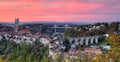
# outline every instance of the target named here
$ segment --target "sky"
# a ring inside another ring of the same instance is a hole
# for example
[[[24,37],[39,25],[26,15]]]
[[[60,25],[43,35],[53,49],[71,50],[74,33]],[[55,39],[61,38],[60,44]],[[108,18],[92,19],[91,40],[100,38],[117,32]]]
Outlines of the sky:
[[[0,22],[14,22],[15,17],[20,19],[20,22],[31,22],[46,21],[63,22],[105,22],[103,21],[107,22],[120,21],[120,0],[0,0]]]

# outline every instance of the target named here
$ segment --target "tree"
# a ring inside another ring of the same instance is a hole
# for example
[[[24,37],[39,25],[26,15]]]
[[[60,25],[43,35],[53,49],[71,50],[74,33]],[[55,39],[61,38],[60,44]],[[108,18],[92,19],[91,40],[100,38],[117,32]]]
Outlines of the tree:
[[[0,56],[0,62],[4,62],[4,61]]]
[[[109,43],[110,41],[111,46],[111,50],[104,54],[102,54],[96,57],[96,59],[92,62],[119,62],[120,60],[120,36],[116,34],[112,34],[108,39]]]
[[[120,35],[114,34],[113,34],[108,38],[108,42],[109,40],[111,45],[112,44],[113,47],[117,47],[115,46],[120,47]]]

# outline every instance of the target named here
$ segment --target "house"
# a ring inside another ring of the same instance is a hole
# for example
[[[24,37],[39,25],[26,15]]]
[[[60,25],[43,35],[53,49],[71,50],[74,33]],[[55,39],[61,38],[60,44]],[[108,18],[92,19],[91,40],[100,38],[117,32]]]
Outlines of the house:
[[[45,45],[49,44],[50,40],[49,40],[46,38],[40,38],[39,42],[43,43]]]
[[[51,55],[52,59],[56,59],[55,58],[57,54],[61,54],[62,52],[61,53],[59,49],[49,49],[49,55],[50,57]]]
[[[54,44],[49,44],[49,48],[52,49],[54,46]]]
[[[111,49],[110,45],[101,45],[102,49],[105,49],[110,50]]]
[[[96,29],[99,30],[100,30],[100,26],[96,26]]]
[[[2,39],[2,35],[0,35],[0,41]]]
[[[17,31],[20,33],[30,33],[30,30],[27,28],[21,28]]]
[[[90,53],[101,54],[102,52],[100,48],[86,48],[85,47],[84,52]]]
[[[107,37],[111,36],[109,34],[104,34],[103,36]]]

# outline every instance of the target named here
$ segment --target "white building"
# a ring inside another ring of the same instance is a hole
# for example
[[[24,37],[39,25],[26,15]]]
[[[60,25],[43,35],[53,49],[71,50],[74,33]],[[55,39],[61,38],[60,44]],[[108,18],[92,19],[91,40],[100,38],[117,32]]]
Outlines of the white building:
[[[49,40],[46,38],[40,38],[39,42],[43,43],[45,45],[49,44]]]

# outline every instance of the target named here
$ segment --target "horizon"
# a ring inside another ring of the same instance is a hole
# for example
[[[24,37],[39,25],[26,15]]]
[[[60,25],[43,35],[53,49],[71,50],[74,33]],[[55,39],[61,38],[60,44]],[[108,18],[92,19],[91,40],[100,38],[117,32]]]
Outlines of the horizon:
[[[120,7],[119,9],[120,5],[119,3],[120,1],[118,0],[89,0],[91,1],[87,0],[49,0],[51,1],[47,0],[28,0],[30,1],[22,0],[0,0],[0,22],[14,22],[15,17],[16,18],[19,18],[21,22],[42,22],[40,21],[45,22],[47,21],[52,22],[74,22],[72,21],[77,22],[109,22],[120,21]]]
[[[106,23],[116,22],[120,22],[120,21],[88,21],[90,22],[84,21],[70,21],[66,22],[58,21],[26,21],[28,22],[24,21],[26,22],[22,21],[22,22],[19,20],[19,23]],[[13,22],[6,22],[2,21],[2,22],[0,20],[0,23],[11,23],[15,23],[15,20],[11,21]]]

